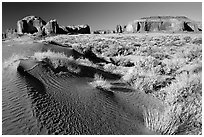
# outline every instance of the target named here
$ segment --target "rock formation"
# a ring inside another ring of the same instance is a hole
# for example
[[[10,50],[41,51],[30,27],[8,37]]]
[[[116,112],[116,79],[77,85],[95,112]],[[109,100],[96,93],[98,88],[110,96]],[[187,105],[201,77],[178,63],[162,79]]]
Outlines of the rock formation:
[[[4,32],[2,32],[2,40],[6,39],[6,33]]]
[[[65,26],[59,26],[58,31],[59,34],[67,34],[68,32],[68,31]]]
[[[47,23],[44,27],[43,25],[43,31],[46,32],[44,33],[48,35],[53,34],[58,34],[59,26],[57,23],[57,20],[55,19],[53,20],[51,20],[48,22]]]
[[[87,25],[68,26],[67,27],[61,26],[59,26],[56,19],[52,20],[51,20],[48,22],[47,23],[39,17],[33,16],[28,16],[22,19],[17,22],[17,33],[20,34],[28,33],[33,34],[35,33],[38,36],[42,35],[59,34],[90,34],[90,27]]]
[[[177,17],[169,16],[153,16],[151,17],[145,17],[138,20],[135,20],[127,24],[127,25],[125,29],[126,32],[130,32],[134,33],[139,32],[158,32],[156,31],[177,32],[186,31],[191,32],[189,31],[196,32],[203,30],[199,28],[197,23],[196,22],[191,20],[186,17],[182,16],[175,16]]]
[[[196,23],[198,26],[198,30],[201,31],[202,31],[202,22],[196,22]]]
[[[32,34],[36,32],[41,31],[42,27],[47,23],[39,17],[33,16],[28,16],[22,19],[17,22],[17,33],[19,34],[28,33]]]
[[[67,26],[66,28],[68,33],[73,34],[90,34],[91,32],[90,31],[90,27],[87,25],[80,25],[74,26],[75,25],[71,26]]]
[[[93,31],[93,34],[114,34],[116,32],[113,30],[97,30]]]
[[[85,25],[78,25],[78,33],[81,34],[90,34],[91,33],[90,28],[87,24]]]
[[[10,29],[6,29],[6,31],[2,33],[2,39],[11,38],[18,36],[17,35],[17,30],[16,29],[8,28]]]
[[[116,28],[116,33],[122,33],[123,32],[122,27],[121,25],[117,25]]]
[[[141,32],[180,32],[184,31],[189,32],[195,32],[202,31],[202,23],[193,21],[186,17],[182,16],[154,16],[150,17],[144,17],[138,20],[135,20],[129,23],[123,27],[121,25],[117,25],[116,27],[116,31],[108,30],[97,30],[92,33],[96,34],[102,34],[119,33],[128,32],[132,33]],[[61,26],[58,24],[56,19],[48,21],[47,23],[39,17],[33,16],[28,16],[18,21],[17,22],[17,34],[22,34],[27,33],[34,34],[37,36],[41,36],[55,34],[89,34],[91,33],[90,28],[88,25],[80,25],[66,26]],[[2,34],[2,37],[5,38],[10,36],[13,35],[12,29],[7,32]]]

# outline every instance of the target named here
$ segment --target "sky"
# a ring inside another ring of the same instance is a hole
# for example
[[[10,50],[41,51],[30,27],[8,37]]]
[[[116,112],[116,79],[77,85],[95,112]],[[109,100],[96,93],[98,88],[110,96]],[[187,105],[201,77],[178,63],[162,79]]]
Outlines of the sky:
[[[59,25],[67,26],[70,25],[74,25],[87,24],[91,27],[91,31],[103,29],[108,30],[106,29],[114,30],[117,24],[125,25],[129,22],[142,17],[155,16],[167,16],[165,15],[172,16],[186,16],[191,19],[197,21],[202,21],[202,3],[200,2],[139,2],[109,2],[103,3],[97,2],[93,3],[89,2],[82,3],[82,2],[75,3],[67,2],[43,2],[45,3],[39,2],[34,3],[28,2],[25,3],[21,2],[2,2],[2,31],[4,31],[8,28],[16,28],[16,22],[26,16],[30,15],[34,15],[40,17],[47,22],[52,19],[57,19]]]

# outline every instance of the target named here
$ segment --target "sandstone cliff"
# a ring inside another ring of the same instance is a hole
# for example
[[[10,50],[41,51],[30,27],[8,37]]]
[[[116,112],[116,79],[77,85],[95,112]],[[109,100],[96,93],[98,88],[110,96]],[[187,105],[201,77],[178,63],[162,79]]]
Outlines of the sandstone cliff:
[[[39,17],[33,16],[28,16],[18,21],[17,22],[17,33],[20,34],[28,33],[33,34],[35,33],[37,35],[42,35],[59,34],[90,34],[90,29],[89,25],[84,25],[66,26],[60,26],[57,21],[56,19],[48,21],[47,23]]]
[[[166,32],[180,32],[184,31],[191,32],[195,32],[202,31],[202,28],[198,26],[198,24],[194,21],[193,21],[186,17],[182,16],[175,16],[177,17],[171,16],[153,16],[151,17],[144,17],[138,20],[134,20],[134,21],[128,23],[125,29],[126,32],[133,32],[131,33],[140,32],[159,32],[157,31]]]
[[[36,32],[41,31],[42,27],[47,23],[39,17],[33,16],[28,16],[18,21],[17,22],[17,33],[19,34],[28,33],[32,34]]]

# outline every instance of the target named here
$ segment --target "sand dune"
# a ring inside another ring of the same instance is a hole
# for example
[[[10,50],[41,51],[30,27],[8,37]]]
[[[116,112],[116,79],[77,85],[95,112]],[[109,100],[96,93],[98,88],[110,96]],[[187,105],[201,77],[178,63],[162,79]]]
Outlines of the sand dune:
[[[44,43],[35,41],[30,44],[15,42],[11,46],[7,46],[8,42],[3,44],[3,86],[2,90],[3,96],[3,134],[103,134],[158,134],[174,134],[184,126],[179,120],[183,113],[188,113],[188,108],[184,112],[174,113],[180,110],[179,105],[172,104],[179,108],[174,111],[174,107],[168,106],[162,99],[163,92],[168,94],[168,99],[174,99],[174,92],[183,91],[179,89],[184,85],[188,86],[189,80],[199,85],[199,76],[201,72],[200,66],[201,48],[201,39],[192,39],[190,44],[186,44],[182,35],[179,41],[173,39],[178,39],[176,35],[156,38],[158,46],[152,46],[150,41],[153,37],[149,38],[146,34],[145,36],[149,49],[147,49],[142,38],[138,40],[143,44],[138,44],[137,36],[124,35],[124,37],[116,37],[110,36],[101,40],[100,35],[95,41],[92,35],[86,36],[79,36],[65,37],[64,41],[68,41],[73,48],[64,44],[52,42]],[[83,46],[75,47],[74,43],[80,39],[84,41]],[[187,65],[184,59],[188,57],[192,59],[191,64]],[[85,43],[92,37],[91,46],[89,51],[89,46]],[[179,73],[183,73],[184,70],[190,74],[176,75]],[[174,66],[182,67],[174,72]],[[115,61],[109,62],[110,57],[114,57]],[[174,56],[166,56],[166,53],[172,54]],[[165,43],[172,39],[171,44]],[[173,48],[175,52],[168,52]],[[158,52],[165,51],[164,55]],[[188,40],[192,37],[184,37]],[[127,43],[129,39],[133,43]],[[183,118],[188,121],[188,117]],[[129,65],[132,61],[133,66]],[[175,41],[178,42],[175,47]],[[161,41],[165,38],[164,42]],[[189,110],[195,111],[190,108]],[[123,60],[123,54],[125,55]]]
[[[46,112],[40,117],[46,117],[44,120],[51,124],[49,120],[52,119],[61,119],[61,124],[66,125],[72,126],[72,128],[67,128],[66,133],[73,134],[156,134],[152,132],[145,128],[143,118],[143,109],[152,108],[163,110],[162,104],[161,104],[154,99],[144,94],[137,92],[120,92],[120,91],[124,85],[122,84],[118,84],[118,79],[115,79],[115,85],[113,80],[111,80],[112,84],[112,90],[117,92],[112,92],[100,90],[92,87],[88,84],[93,80],[92,74],[86,76],[85,73],[78,74],[68,73],[62,76],[53,74],[44,63],[29,59],[31,60],[22,60],[19,65],[18,70],[22,75],[26,76],[29,82],[30,76],[40,82],[39,86],[35,87],[37,85],[31,85],[34,89],[41,90],[35,92],[44,92],[44,94],[49,94],[57,103],[61,104],[60,108],[53,108],[56,109],[62,109],[62,107],[66,110],[68,114],[62,118],[54,115],[50,114],[50,118],[46,116],[46,113],[54,113],[59,110],[54,110],[50,112]],[[102,74],[106,78],[104,79],[109,79],[110,74],[107,75],[107,73],[101,70],[97,70],[93,71],[93,68],[79,65],[82,70],[86,72]],[[54,132],[60,128],[59,121],[53,124],[54,128],[52,131],[48,127],[48,132]],[[47,111],[42,108],[37,110],[40,111]],[[52,107],[48,105],[47,108]],[[76,124],[72,123],[76,121]]]

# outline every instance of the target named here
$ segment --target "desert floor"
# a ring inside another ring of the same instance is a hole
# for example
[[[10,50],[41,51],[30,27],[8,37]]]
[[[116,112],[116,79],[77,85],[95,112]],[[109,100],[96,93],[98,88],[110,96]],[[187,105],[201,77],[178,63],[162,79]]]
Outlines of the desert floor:
[[[23,36],[10,40],[6,40],[2,42],[3,77],[3,126],[3,134],[13,134],[17,133],[22,134],[84,134],[191,134],[196,135],[202,133],[202,34],[186,33],[177,34],[159,33],[141,33],[137,34],[120,34],[60,35],[41,38],[35,38],[31,36]],[[31,127],[25,126],[21,126],[24,132],[19,131],[19,121],[16,117],[20,116],[25,117],[24,125],[29,125],[29,121],[34,120]],[[26,104],[15,99],[21,97],[26,101],[30,102],[30,107]],[[15,109],[20,103],[22,110],[18,113]],[[26,114],[27,110],[35,117]],[[15,117],[18,120],[12,121]],[[36,125],[41,127],[39,130]],[[11,91],[15,91],[14,95]]]

